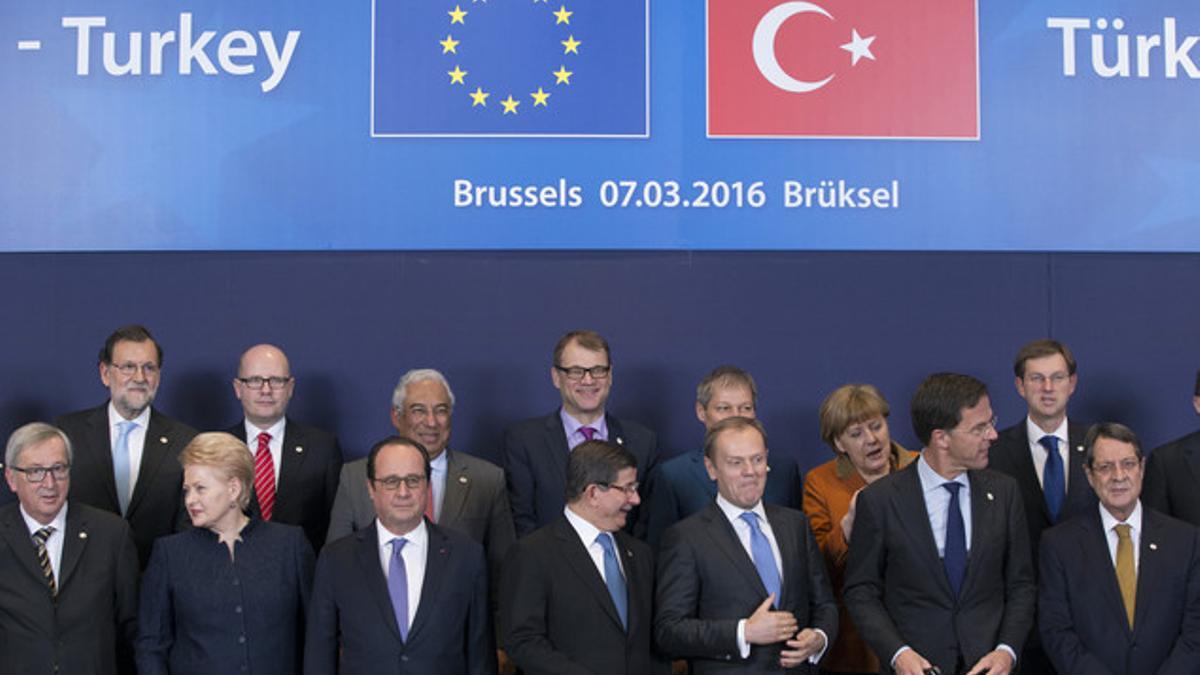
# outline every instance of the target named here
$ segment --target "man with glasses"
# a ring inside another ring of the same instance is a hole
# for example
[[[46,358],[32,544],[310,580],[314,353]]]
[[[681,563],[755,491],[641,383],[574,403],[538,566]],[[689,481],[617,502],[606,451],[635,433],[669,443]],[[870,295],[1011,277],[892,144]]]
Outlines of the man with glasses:
[[[1046,531],[1041,546],[1039,594],[1039,624],[1045,649],[1059,673],[1109,673],[1113,674],[1200,673],[1200,533],[1190,524],[1145,507],[1140,500],[1144,466],[1140,441],[1130,429],[1114,422],[1094,425],[1086,435],[1087,480],[1098,496],[1100,506]]]
[[[5,453],[5,480],[19,501],[0,508],[0,599],[0,632],[5,644],[0,672],[115,675],[133,672],[132,646],[136,633],[138,558],[129,527],[120,517],[67,498],[73,472],[71,442],[61,430],[37,421],[19,428],[9,437]]]
[[[566,486],[566,468],[571,450],[587,440],[606,440],[622,445],[635,457],[639,476],[650,476],[658,461],[657,439],[654,433],[637,423],[618,419],[605,411],[612,384],[613,374],[610,349],[605,339],[593,330],[577,330],[565,334],[554,347],[550,371],[551,381],[562,397],[561,407],[548,415],[518,423],[506,431],[504,439],[504,458],[509,496],[518,538],[560,517],[564,504],[564,490]],[[642,528],[635,508],[624,527],[626,531],[642,536]]]
[[[1034,619],[1036,594],[1025,518],[1017,484],[1011,477],[987,469],[989,448],[996,437],[995,421],[985,385],[971,376],[940,372],[925,379],[914,394],[910,407],[914,431],[925,447],[917,461],[874,482],[859,493],[845,579],[844,600],[862,636],[883,663],[900,675],[920,675],[935,667],[943,673],[1005,675],[1012,672]]]
[[[304,654],[304,675],[373,675],[380,672],[467,675],[496,673],[496,657],[488,598],[488,572],[482,547],[466,536],[425,519],[431,471],[429,454],[420,443],[404,437],[390,437],[374,445],[367,458],[366,487],[377,517],[371,525],[326,546],[318,559],[309,609]]]
[[[614,675],[650,675],[669,672],[668,663],[652,651],[652,613],[654,566],[649,546],[625,533],[622,529],[639,500],[637,460],[623,447],[612,442],[593,440],[583,442],[571,452],[566,469],[566,506],[555,520],[519,541],[506,564],[500,589],[501,634],[505,651],[523,672],[532,674],[604,673]]]
[[[74,481],[71,497],[73,502],[85,503],[123,516],[130,523],[143,569],[148,561],[154,539],[173,532],[186,521],[181,495],[182,469],[176,457],[197,433],[194,429],[162,414],[152,407],[160,381],[163,349],[144,326],[130,325],[118,329],[108,337],[99,353],[99,373],[101,381],[110,393],[110,400],[101,406],[61,416],[54,423],[70,437],[74,451]]]
[[[315,552],[324,544],[342,461],[341,447],[335,436],[323,430],[300,423],[285,414],[296,384],[287,357],[279,348],[268,344],[260,344],[250,348],[240,357],[237,376],[233,381],[233,389],[243,408],[244,421],[224,430],[246,442],[254,458],[255,482],[250,504],[250,513],[263,519],[303,527]]]

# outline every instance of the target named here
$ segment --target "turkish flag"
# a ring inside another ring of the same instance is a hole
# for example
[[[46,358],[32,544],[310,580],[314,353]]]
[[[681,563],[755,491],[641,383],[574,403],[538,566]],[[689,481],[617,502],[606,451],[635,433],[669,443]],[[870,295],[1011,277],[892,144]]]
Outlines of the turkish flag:
[[[979,127],[977,0],[707,0],[707,95],[709,136],[747,136],[978,139]]]

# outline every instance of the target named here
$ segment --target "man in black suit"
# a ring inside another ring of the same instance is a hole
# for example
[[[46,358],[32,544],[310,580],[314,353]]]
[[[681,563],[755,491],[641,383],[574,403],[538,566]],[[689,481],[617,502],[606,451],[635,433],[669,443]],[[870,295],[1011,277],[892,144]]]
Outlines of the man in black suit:
[[[1152,451],[1146,463],[1145,485],[1143,500],[1147,506],[1195,525],[1200,525],[1200,430],[1170,442]],[[1196,412],[1200,415],[1200,371],[1197,371],[1193,402]]]
[[[0,508],[0,614],[0,630],[4,643],[4,656],[0,660],[0,675],[39,672],[106,675],[133,672],[132,642],[136,635],[138,560],[129,525],[115,515],[67,499],[72,474],[70,441],[60,429],[35,421],[16,430],[8,440],[5,455],[5,479],[19,502]]]
[[[1011,672],[1031,626],[1035,610],[1035,590],[1026,523],[1018,488],[1013,478],[987,469],[989,446],[996,437],[995,422],[985,384],[970,376],[939,372],[926,378],[915,392],[910,407],[915,434],[925,446],[920,458],[907,467],[880,479],[859,493],[846,573],[845,600],[856,625],[881,662],[900,675],[919,675],[934,665],[944,674],[959,673],[1002,675]]]
[[[157,537],[174,532],[186,522],[181,499],[182,469],[176,457],[196,434],[195,430],[158,412],[151,407],[160,382],[163,349],[144,326],[130,325],[118,329],[108,337],[99,354],[99,373],[101,381],[110,391],[109,403],[97,407],[61,416],[54,423],[71,438],[74,454],[71,500],[122,515],[131,525],[142,569],[148,561],[153,542]]]
[[[1200,672],[1200,532],[1191,525],[1142,506],[1140,498],[1144,466],[1140,442],[1130,429],[1114,422],[1095,425],[1086,436],[1087,479],[1099,497],[1100,507],[1047,530],[1041,547],[1039,595],[1039,622],[1044,646],[1058,672],[1067,675],[1193,674]]]
[[[654,568],[650,547],[621,530],[639,500],[636,460],[625,448],[609,441],[585,441],[572,451],[567,468],[567,504],[559,518],[519,541],[506,564],[500,590],[502,646],[525,675],[585,675],[589,673],[644,675],[669,672],[668,664],[651,650]]]
[[[768,455],[765,430],[757,420],[733,416],[716,424],[706,435],[704,449],[707,472],[717,482],[718,494],[714,504],[667,529],[661,545],[657,575],[655,633],[659,647],[673,658],[688,658],[692,673],[816,673],[819,659],[836,636],[838,625],[837,609],[825,572],[825,564],[803,513],[789,508],[763,504]]]
[[[224,430],[247,443],[255,460],[255,485],[251,495],[250,512],[266,520],[302,526],[314,551],[319,551],[324,542],[342,463],[341,447],[335,436],[317,428],[302,424],[285,415],[296,384],[287,356],[276,346],[261,344],[250,348],[240,357],[237,376],[233,381],[233,389],[243,408],[244,421]]]
[[[326,546],[318,559],[306,633],[303,671],[307,675],[374,675],[384,673],[435,673],[453,675],[496,673],[496,657],[488,603],[487,568],[482,547],[466,536],[427,521],[424,517],[430,474],[430,458],[424,447],[409,438],[391,437],[375,444],[367,458],[367,487],[378,517],[372,525]]]
[[[517,536],[524,536],[558,518],[563,510],[568,457],[571,450],[586,440],[608,440],[624,446],[635,457],[639,476],[648,477],[655,469],[658,459],[657,439],[653,432],[633,421],[621,420],[605,412],[613,376],[610,348],[606,340],[595,331],[577,330],[565,334],[555,346],[550,373],[552,382],[561,395],[562,407],[547,416],[527,420],[507,429],[504,439],[504,459],[509,495]],[[635,508],[624,529],[641,537],[643,526]]]
[[[1039,339],[1024,345],[1014,359],[1015,388],[1027,404],[1028,414],[1022,421],[1000,432],[990,451],[989,468],[1011,476],[1017,481],[1023,501],[1035,574],[1039,542],[1045,529],[1074,515],[1092,512],[1096,507],[1096,496],[1087,483],[1084,468],[1084,437],[1087,425],[1067,421],[1067,405],[1077,386],[1077,364],[1066,344],[1051,339]],[[1031,633],[1021,657],[1023,675],[1053,675],[1054,671],[1041,647],[1036,627]]]

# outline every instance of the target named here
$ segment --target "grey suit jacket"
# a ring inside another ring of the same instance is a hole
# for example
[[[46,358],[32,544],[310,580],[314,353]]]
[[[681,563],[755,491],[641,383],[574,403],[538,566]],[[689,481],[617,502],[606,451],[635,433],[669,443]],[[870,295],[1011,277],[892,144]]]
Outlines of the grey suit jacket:
[[[38,561],[32,538],[15,503],[0,508],[0,599],[0,639],[4,656],[0,660],[0,675],[55,672],[76,675],[115,675],[133,672],[132,644],[137,632],[138,574],[137,554],[129,527],[120,517],[73,501],[68,507],[56,597],[52,597]]]

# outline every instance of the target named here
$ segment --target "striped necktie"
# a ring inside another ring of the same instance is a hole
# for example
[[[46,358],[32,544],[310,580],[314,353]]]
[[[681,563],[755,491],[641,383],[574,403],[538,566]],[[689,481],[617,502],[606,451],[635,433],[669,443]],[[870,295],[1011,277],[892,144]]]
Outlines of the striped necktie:
[[[56,528],[52,526],[45,526],[32,534],[36,550],[38,561],[52,596],[57,596],[57,587],[54,573],[47,548],[46,543],[50,536],[54,533]]]

